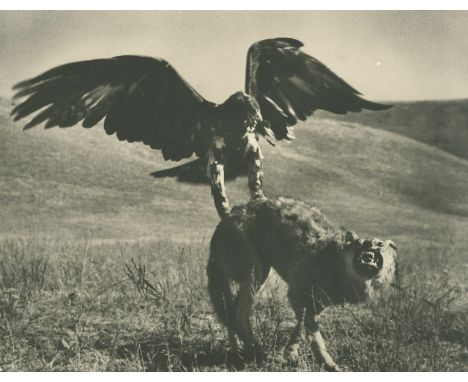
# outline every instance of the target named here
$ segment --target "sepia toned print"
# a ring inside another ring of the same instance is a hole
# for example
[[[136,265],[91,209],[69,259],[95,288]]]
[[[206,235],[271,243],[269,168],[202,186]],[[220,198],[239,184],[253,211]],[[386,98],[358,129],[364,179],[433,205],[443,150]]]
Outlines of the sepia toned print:
[[[0,371],[466,371],[468,355],[467,261],[468,196],[468,132],[467,12],[391,11],[183,11],[79,11],[1,11],[0,134]]]

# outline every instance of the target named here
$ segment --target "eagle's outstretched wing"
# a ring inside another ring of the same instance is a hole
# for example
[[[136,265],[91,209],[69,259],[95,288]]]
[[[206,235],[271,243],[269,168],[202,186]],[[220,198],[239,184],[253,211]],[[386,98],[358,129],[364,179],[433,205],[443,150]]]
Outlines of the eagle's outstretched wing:
[[[299,120],[303,121],[317,109],[321,109],[342,115],[350,111],[358,112],[363,109],[376,110],[383,110],[391,107],[371,102],[359,97],[360,93],[336,75],[318,60],[301,51],[302,42],[289,38],[277,38],[256,42],[249,49],[247,57],[246,80],[246,92],[256,98],[261,108],[263,119],[268,121],[277,139],[289,139],[287,126],[295,125]]]
[[[216,105],[206,100],[181,77],[170,64],[161,59],[139,56],[119,56],[113,58],[84,61],[66,64],[54,68],[34,78],[19,83],[14,87],[16,91],[15,98],[28,97],[11,111],[14,119],[18,120],[39,111],[24,128],[27,129],[46,121],[45,128],[56,126],[63,127],[73,126],[83,119],[82,125],[88,128],[94,126],[105,117],[104,128],[108,135],[116,133],[119,140],[125,140],[129,142],[142,142],[156,149],[161,149],[165,159],[178,160],[189,157],[194,153],[201,157],[209,148],[211,131],[205,118]]]

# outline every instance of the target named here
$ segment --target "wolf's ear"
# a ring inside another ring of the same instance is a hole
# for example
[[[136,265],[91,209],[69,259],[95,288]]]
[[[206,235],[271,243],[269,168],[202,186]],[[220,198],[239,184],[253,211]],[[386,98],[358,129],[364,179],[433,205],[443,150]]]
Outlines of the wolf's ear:
[[[387,245],[394,249],[395,251],[395,258],[397,254],[397,249],[396,244],[392,241],[394,240],[385,240],[385,245]]]
[[[385,243],[385,245],[387,245],[394,249],[395,250],[397,250],[397,247],[395,243],[391,240],[386,240]]]
[[[350,244],[355,242],[359,240],[359,236],[355,233],[352,231],[347,231],[345,234],[345,243]]]

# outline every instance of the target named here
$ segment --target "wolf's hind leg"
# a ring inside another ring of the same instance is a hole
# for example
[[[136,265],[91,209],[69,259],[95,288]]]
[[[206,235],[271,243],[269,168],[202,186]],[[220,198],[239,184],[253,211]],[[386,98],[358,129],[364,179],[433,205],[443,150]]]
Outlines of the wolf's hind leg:
[[[235,319],[236,329],[237,333],[246,346],[251,345],[255,342],[251,326],[250,319],[250,315],[252,307],[254,297],[256,293],[255,286],[250,279],[240,283],[238,295],[237,299],[237,303],[235,315]]]
[[[230,296],[227,300],[226,313],[227,319],[226,324],[228,335],[229,340],[232,350],[237,351],[239,350],[239,344],[238,340],[236,336],[236,320],[235,313],[237,309],[238,299],[239,296],[233,297],[231,287],[228,282],[226,286],[226,295]]]
[[[256,343],[251,326],[250,317],[253,303],[255,296],[265,282],[271,268],[258,264],[252,268],[249,276],[246,280],[239,282],[239,290],[236,302],[236,311],[235,316],[237,333],[246,346],[255,346]]]

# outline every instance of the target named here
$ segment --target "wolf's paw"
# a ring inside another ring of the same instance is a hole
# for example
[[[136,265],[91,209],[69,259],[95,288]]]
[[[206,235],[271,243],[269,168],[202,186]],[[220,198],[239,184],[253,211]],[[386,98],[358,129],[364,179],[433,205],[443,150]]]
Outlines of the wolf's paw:
[[[290,364],[297,365],[299,362],[300,357],[299,352],[299,346],[298,344],[294,344],[292,345],[288,345],[284,350],[283,356],[285,361]]]
[[[342,371],[339,366],[335,363],[325,363],[325,370],[329,372],[340,372]]]

